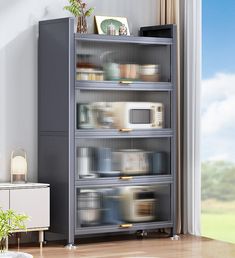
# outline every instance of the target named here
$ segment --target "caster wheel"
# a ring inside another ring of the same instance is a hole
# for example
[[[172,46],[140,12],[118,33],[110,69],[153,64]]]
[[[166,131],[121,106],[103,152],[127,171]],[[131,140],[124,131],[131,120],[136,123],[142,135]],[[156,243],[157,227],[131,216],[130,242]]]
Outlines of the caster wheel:
[[[136,235],[138,239],[144,239],[142,238],[147,237],[148,234],[147,231],[143,230],[140,230],[136,232]]]

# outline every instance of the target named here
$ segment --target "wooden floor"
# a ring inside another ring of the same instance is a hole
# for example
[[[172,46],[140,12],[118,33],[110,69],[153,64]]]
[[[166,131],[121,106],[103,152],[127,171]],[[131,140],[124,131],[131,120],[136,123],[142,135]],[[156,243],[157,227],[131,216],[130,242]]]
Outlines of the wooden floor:
[[[40,247],[21,247],[20,251],[32,254],[34,258],[72,258],[76,257],[83,258],[172,258],[214,258],[235,258],[235,245],[199,237],[185,236],[180,236],[180,240],[172,240],[168,238],[159,239],[155,238],[146,238],[143,240],[134,239],[94,243],[84,243],[78,244],[76,250],[69,250],[64,247],[63,244],[53,244],[49,243],[43,248],[40,254]]]

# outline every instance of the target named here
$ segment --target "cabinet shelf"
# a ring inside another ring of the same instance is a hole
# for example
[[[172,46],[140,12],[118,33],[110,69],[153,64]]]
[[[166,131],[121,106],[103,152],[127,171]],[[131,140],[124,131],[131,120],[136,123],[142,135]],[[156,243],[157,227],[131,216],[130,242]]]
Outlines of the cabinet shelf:
[[[133,223],[131,228],[122,228],[118,225],[112,225],[96,226],[82,227],[76,228],[75,233],[77,235],[82,235],[100,233],[102,229],[102,232],[115,232],[134,231],[146,229],[166,228],[174,226],[173,225],[173,221],[169,220],[165,221],[157,221],[153,222],[137,223]]]
[[[91,138],[95,139],[102,138],[163,138],[172,137],[174,132],[170,129],[153,129],[139,130],[135,130],[128,132],[122,132],[116,129],[80,129],[75,132],[75,137],[76,139],[83,138]]]
[[[129,84],[123,84],[117,81],[76,81],[76,86],[74,87],[78,90],[87,90],[85,91],[94,90],[102,90],[123,91],[172,91],[173,87],[172,83],[168,82],[143,82],[139,81],[133,82]]]
[[[172,175],[151,175],[149,176],[133,176],[133,178],[129,180],[123,180],[118,177],[114,178],[114,177],[97,178],[79,179],[75,182],[75,187],[81,188],[96,187],[120,186],[132,186],[143,185],[141,186],[153,184],[155,185],[160,184],[171,184],[173,183],[173,179]]]
[[[75,36],[75,40],[84,41],[89,41],[101,43],[103,42],[112,43],[116,43],[120,44],[121,43],[134,44],[153,45],[171,45],[174,43],[173,42],[172,38],[151,37],[146,37],[126,36],[113,36],[107,35],[87,34],[82,34],[76,33]]]

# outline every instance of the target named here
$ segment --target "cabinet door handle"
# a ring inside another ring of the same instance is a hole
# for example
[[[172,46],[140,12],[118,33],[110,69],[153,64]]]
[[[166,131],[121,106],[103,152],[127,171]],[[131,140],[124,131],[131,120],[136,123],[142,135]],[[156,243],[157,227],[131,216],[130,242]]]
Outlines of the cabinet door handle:
[[[122,132],[130,132],[134,129],[128,128],[123,128],[118,131]]]
[[[130,180],[134,178],[131,176],[121,176],[120,179],[123,180]]]
[[[133,83],[133,81],[120,81],[120,84],[124,85],[128,85]]]
[[[133,227],[133,224],[121,224],[120,227],[123,228],[128,228]]]

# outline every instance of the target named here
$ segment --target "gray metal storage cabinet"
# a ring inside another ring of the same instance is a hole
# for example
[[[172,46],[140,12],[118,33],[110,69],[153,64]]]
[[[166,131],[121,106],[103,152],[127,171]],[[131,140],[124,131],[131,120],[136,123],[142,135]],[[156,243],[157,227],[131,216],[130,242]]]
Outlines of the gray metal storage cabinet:
[[[175,206],[176,184],[176,60],[176,29],[174,25],[168,26],[159,26],[140,28],[141,37],[79,34],[74,33],[74,20],[70,18],[52,20],[39,22],[38,77],[38,150],[39,182],[48,182],[51,187],[51,232],[66,234],[68,244],[73,244],[76,236],[121,232],[167,228],[171,228],[171,234],[175,235],[176,219]],[[120,131],[114,128],[104,129],[79,129],[77,118],[77,107],[82,103],[105,102],[120,102],[160,102],[164,104],[165,126],[159,129],[138,129],[130,131]],[[152,154],[158,152],[166,154],[166,167],[163,173],[158,174],[149,168],[149,172],[139,175],[127,176],[117,175],[105,177],[98,173],[95,178],[78,176],[77,152],[82,147],[96,150],[102,147],[115,151],[122,149],[140,149]],[[84,55],[102,66],[105,56],[114,63],[125,64],[161,64],[161,82],[152,81],[148,82],[138,80],[131,82],[116,80],[76,80],[76,60]],[[139,189],[146,189],[148,195],[129,195]],[[136,210],[149,215],[144,219],[139,219]],[[122,200],[127,200],[130,196],[135,197],[129,206]],[[93,198],[92,205],[88,206],[89,198]],[[127,211],[126,206],[132,208]],[[135,215],[131,214],[135,210]]]

